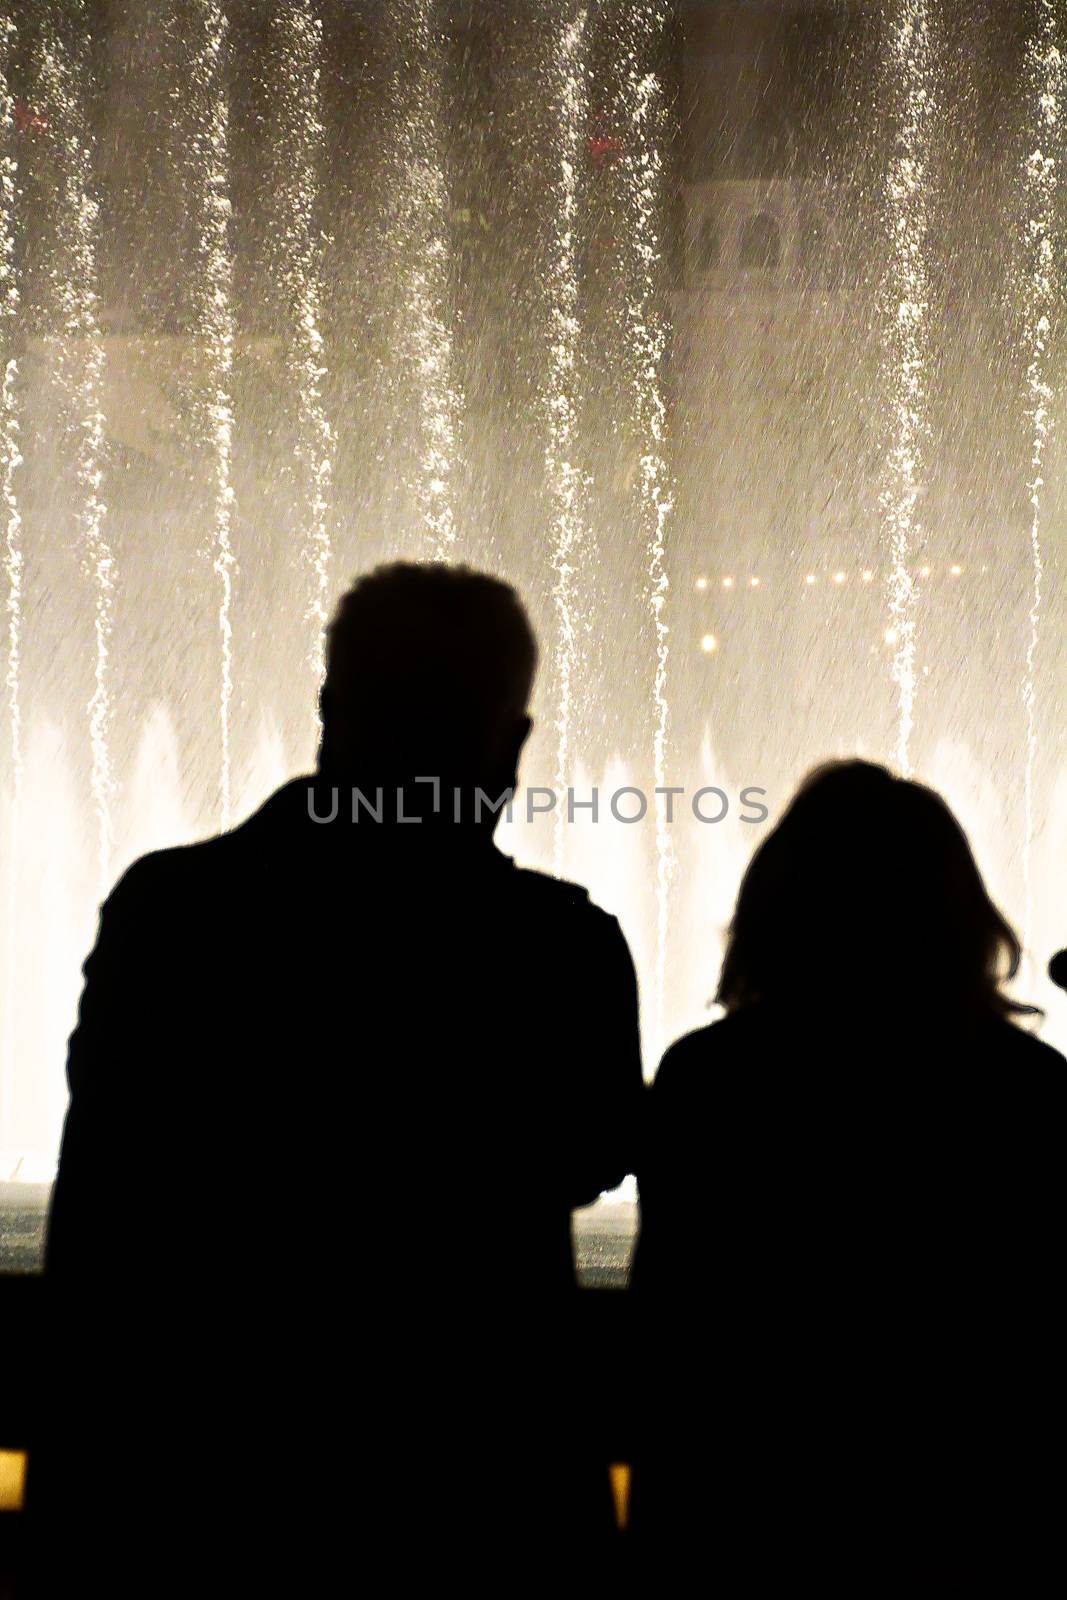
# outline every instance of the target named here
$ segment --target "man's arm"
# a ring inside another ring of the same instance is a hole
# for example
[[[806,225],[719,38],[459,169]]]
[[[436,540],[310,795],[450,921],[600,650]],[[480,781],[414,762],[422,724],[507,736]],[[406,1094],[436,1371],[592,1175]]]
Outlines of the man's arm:
[[[76,1025],[68,1044],[67,1074],[70,1097],[48,1222],[45,1269],[50,1278],[70,1278],[99,1271],[121,1215],[124,1170],[138,1141],[136,1060],[144,1048],[145,950],[140,867],[134,867],[122,878],[101,909],[97,940],[83,967],[85,980]]]
[[[634,1169],[636,1140],[644,1096],[642,1073],[637,979],[629,949],[616,918],[597,912],[596,938],[590,938],[579,963],[573,1017],[574,1028],[566,1042],[573,1065],[572,1124],[573,1135],[568,1176],[572,1207],[591,1203],[601,1193],[616,1187]]]

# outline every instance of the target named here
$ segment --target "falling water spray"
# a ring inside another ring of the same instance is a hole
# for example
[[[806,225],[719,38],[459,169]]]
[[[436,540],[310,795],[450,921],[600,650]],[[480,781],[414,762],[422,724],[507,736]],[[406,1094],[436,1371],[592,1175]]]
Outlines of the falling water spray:
[[[880,500],[883,529],[889,556],[888,604],[894,650],[892,676],[897,689],[896,764],[904,775],[912,771],[910,740],[914,722],[915,685],[915,586],[912,563],[920,532],[917,508],[922,441],[925,427],[928,290],[926,266],[928,154],[933,105],[928,0],[899,0],[889,26],[881,72],[883,99],[889,102],[897,137],[883,187],[883,210],[887,249],[886,271],[882,287],[884,340],[881,387],[887,409],[886,444]]]
[[[19,310],[19,293],[13,264],[17,168],[8,148],[13,132],[13,103],[9,88],[8,67],[16,35],[15,25],[6,14],[0,14],[0,259],[0,333],[2,340],[3,381],[0,399],[0,512],[4,525],[4,566],[6,582],[7,640],[5,686],[8,713],[11,784],[10,805],[3,1058],[0,1064],[0,1144],[11,1125],[15,1065],[14,1032],[18,914],[17,896],[20,812],[23,781],[20,696],[23,562],[20,509],[16,489],[17,474],[22,461],[15,391],[18,370],[16,359],[9,354],[11,335]]]
[[[543,395],[547,426],[545,465],[552,505],[553,598],[557,630],[556,659],[556,787],[560,802],[555,813],[554,865],[558,876],[563,869],[566,816],[563,801],[571,773],[574,680],[577,667],[576,568],[585,544],[583,505],[586,484],[577,457],[579,410],[579,297],[578,218],[581,174],[588,124],[587,7],[576,10],[564,1],[562,17],[556,20],[552,31],[553,46],[545,65],[545,90],[553,111],[553,203],[544,268],[544,288],[549,328],[549,351]]]
[[[21,789],[22,773],[20,681],[22,573],[21,517],[16,490],[16,477],[22,461],[15,389],[18,373],[17,359],[8,353],[19,308],[19,295],[14,266],[14,237],[17,167],[8,149],[13,132],[13,101],[9,89],[7,68],[16,32],[13,21],[0,14],[0,134],[4,145],[0,155],[0,326],[3,330],[3,384],[0,402],[0,513],[4,521],[4,552],[7,587],[7,657],[5,683],[9,719],[11,772],[16,804]]]
[[[310,632],[308,659],[317,689],[324,677],[324,637],[327,620],[332,554],[329,519],[334,437],[322,400],[322,383],[326,374],[321,304],[323,238],[315,223],[323,139],[320,97],[322,24],[310,0],[288,0],[274,12],[273,23],[278,49],[277,96],[281,134],[277,157],[275,257],[287,304],[288,367],[296,394],[297,420],[296,458],[301,480],[303,535],[302,554],[310,584],[305,616]]]
[[[233,583],[236,567],[232,535],[235,496],[231,480],[234,420],[232,393],[235,330],[232,295],[233,265],[229,227],[232,211],[230,196],[229,109],[226,76],[227,18],[217,0],[193,0],[192,54],[188,64],[188,93],[185,99],[191,113],[186,156],[196,225],[198,270],[196,277],[197,322],[204,367],[206,441],[210,459],[213,496],[211,562],[219,590],[220,677],[218,706],[220,733],[220,818],[223,829],[229,825],[231,806],[231,707],[233,687]]]
[[[113,841],[111,802],[114,786],[110,748],[113,707],[110,686],[110,657],[115,587],[115,563],[106,532],[106,506],[102,498],[105,452],[105,435],[102,393],[105,354],[99,319],[97,256],[99,217],[93,170],[93,140],[88,124],[85,101],[90,80],[88,18],[83,0],[71,0],[62,8],[54,3],[42,32],[37,73],[38,91],[46,108],[59,189],[51,288],[61,327],[57,350],[57,375],[64,398],[67,427],[75,439],[74,468],[79,542],[93,588],[94,654],[93,691],[88,705],[91,754],[91,791],[98,836],[98,869],[101,892],[109,886]]]
[[[450,254],[446,182],[442,154],[442,100],[441,67],[445,44],[437,22],[437,0],[394,0],[390,14],[393,48],[409,72],[398,71],[395,109],[398,171],[393,247],[400,264],[403,297],[398,334],[404,342],[417,398],[419,429],[418,463],[414,488],[432,560],[449,558],[456,542],[453,487],[457,424],[463,403],[454,377],[452,336],[448,318]]]
[[[667,812],[666,765],[670,723],[668,698],[669,632],[667,617],[666,527],[673,507],[672,481],[666,454],[666,406],[661,379],[668,329],[662,309],[662,233],[665,203],[663,160],[666,118],[663,88],[658,74],[646,66],[663,34],[669,10],[663,0],[632,0],[625,21],[622,100],[625,145],[621,165],[624,248],[627,254],[624,318],[629,350],[630,405],[641,450],[635,488],[646,561],[646,592],[653,628],[653,767],[656,792],[655,830],[657,926],[653,995],[653,1049],[657,1052],[663,1040],[667,940],[674,857]]]
[[[1024,946],[1031,948],[1033,908],[1032,860],[1034,832],[1034,781],[1037,750],[1036,707],[1037,703],[1036,664],[1043,593],[1042,510],[1043,472],[1051,422],[1052,389],[1049,371],[1049,349],[1056,298],[1055,253],[1055,205],[1059,180],[1058,147],[1062,139],[1061,106],[1065,88],[1065,62],[1061,37],[1062,9],[1057,0],[1039,0],[1037,25],[1027,48],[1027,84],[1034,117],[1034,147],[1023,164],[1023,251],[1025,266],[1023,334],[1026,360],[1027,413],[1031,426],[1031,451],[1028,489],[1031,512],[1029,527],[1032,583],[1023,690],[1027,739],[1024,778],[1024,836],[1022,860],[1024,887]]]

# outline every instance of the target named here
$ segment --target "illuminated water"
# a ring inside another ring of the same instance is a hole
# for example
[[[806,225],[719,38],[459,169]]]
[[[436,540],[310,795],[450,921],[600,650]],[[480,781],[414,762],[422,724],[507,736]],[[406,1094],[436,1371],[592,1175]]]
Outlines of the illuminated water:
[[[632,394],[632,413],[638,451],[634,489],[638,524],[645,549],[645,602],[651,610],[652,630],[649,686],[652,702],[652,774],[654,779],[656,924],[655,960],[652,969],[648,1046],[655,1057],[665,1044],[665,990],[671,883],[675,864],[671,830],[667,822],[667,760],[670,725],[668,679],[670,625],[668,620],[667,527],[673,500],[666,446],[667,417],[662,373],[667,339],[661,296],[666,205],[662,150],[668,131],[660,77],[646,68],[651,44],[666,27],[670,10],[662,0],[637,0],[628,19],[630,33],[623,40],[624,59],[618,120],[625,148],[619,165],[623,174],[622,234],[626,281],[624,324],[630,351],[625,370]]]
[[[325,342],[322,330],[322,234],[316,223],[324,129],[321,119],[321,23],[310,0],[292,0],[272,17],[279,58],[271,83],[277,95],[279,133],[274,158],[276,213],[273,235],[273,271],[284,286],[288,302],[286,367],[295,377],[295,459],[300,478],[298,489],[303,524],[302,553],[307,591],[303,612],[308,625],[308,653],[312,688],[317,694],[324,672],[324,634],[332,598],[332,543],[329,524],[334,438],[323,400]]]
[[[220,649],[218,704],[220,755],[219,792],[219,825],[224,828],[231,822],[232,782],[231,718],[234,687],[233,638],[233,586],[237,559],[233,547],[234,491],[232,476],[234,420],[233,389],[235,329],[233,305],[233,264],[230,231],[229,108],[224,59],[228,26],[226,13],[217,0],[196,0],[193,9],[186,141],[181,154],[194,197],[193,214],[198,223],[194,283],[196,334],[203,356],[198,407],[203,443],[210,465],[212,500],[210,560],[218,588],[218,629]],[[171,25],[175,39],[182,25],[178,13]]]
[[[22,583],[21,515],[15,488],[16,475],[21,464],[20,435],[16,398],[18,363],[13,356],[5,358],[0,398],[0,511],[4,526],[4,574],[6,585],[6,666],[4,682],[9,735],[8,741],[10,812],[7,846],[7,861],[16,860],[19,849],[19,819],[23,774],[20,677],[21,673]],[[18,317],[19,295],[14,267],[17,179],[15,160],[6,153],[0,156],[0,321],[5,327]],[[13,103],[8,80],[8,65],[16,30],[10,18],[0,18],[0,123],[5,129],[13,123]],[[4,1014],[0,1040],[5,1064],[14,1060],[14,1012],[16,977],[13,960],[8,959],[4,992]],[[18,918],[17,878],[10,872],[5,899],[6,952],[14,951]],[[0,1126],[9,1127],[12,1117],[14,1077],[9,1069],[0,1082]]]
[[[400,326],[397,330],[398,353],[409,368],[407,379],[417,398],[419,429],[414,489],[427,541],[417,555],[445,559],[456,553],[457,533],[453,503],[456,443],[463,400],[455,381],[449,297],[450,255],[447,188],[442,156],[444,110],[440,72],[444,41],[438,27],[435,0],[393,0],[388,10],[397,63],[394,87],[397,183],[391,218],[391,255],[403,285]]]
[[[762,787],[772,818],[815,760],[859,749],[941,786],[968,829],[995,896],[1029,936],[1027,992],[1049,1006],[1046,1037],[1067,1040],[1065,1005],[1038,980],[1047,956],[1067,940],[1062,379],[1062,15],[1046,2],[1005,52],[976,5],[957,38],[938,0],[887,0],[868,65],[833,44],[861,167],[832,153],[845,110],[808,130],[808,167],[701,165],[704,144],[735,149],[776,98],[759,77],[781,46],[778,34],[720,49],[722,81],[686,99],[666,4],[517,6],[507,30],[477,9],[406,0],[322,10],[310,0],[270,11],[169,0],[155,29],[123,5],[90,50],[78,7],[41,7],[53,32],[0,9],[0,476],[5,692],[0,744],[0,866],[3,882],[0,1174],[48,1175],[65,1103],[62,1063],[102,884],[138,854],[238,819],[314,756],[321,619],[347,578],[381,558],[450,552],[507,573],[524,591],[545,649],[525,781],[600,804],[504,826],[500,842],[523,860],[580,880],[622,920],[641,975],[649,1071],[662,1044],[704,1019],[738,878],[762,829],[740,820],[740,790]],[[696,822],[689,799],[701,787],[729,797],[722,823]],[[613,816],[608,797],[628,789],[649,799],[639,824]],[[971,115],[997,92],[996,139]],[[700,77],[704,45],[689,40],[684,72]]]
[[[554,122],[555,203],[543,272],[549,339],[544,398],[546,436],[545,471],[552,503],[551,534],[554,575],[553,594],[557,618],[557,645],[553,664],[556,680],[556,790],[564,793],[571,777],[571,744],[575,674],[580,668],[578,602],[575,581],[577,564],[590,556],[583,523],[583,502],[589,489],[577,457],[583,395],[580,391],[581,324],[580,319],[579,199],[588,130],[588,8],[582,7],[571,17],[565,5],[551,37],[542,70]],[[555,817],[553,865],[558,875],[563,873],[567,828],[562,807]]]
[[[889,27],[881,80],[896,123],[896,147],[884,183],[887,273],[883,287],[885,346],[882,386],[888,421],[882,496],[883,521],[890,554],[889,605],[890,628],[886,640],[894,646],[893,677],[898,693],[897,767],[906,775],[912,772],[910,741],[914,723],[916,686],[915,555],[920,533],[916,510],[926,418],[927,218],[928,150],[933,109],[930,57],[930,24],[927,0],[899,0]]]
[[[91,580],[93,616],[93,683],[88,709],[91,755],[90,794],[97,827],[98,884],[102,893],[110,883],[114,842],[112,800],[115,783],[110,749],[113,713],[110,664],[115,598],[114,561],[106,527],[107,507],[103,499],[105,437],[102,392],[105,355],[99,319],[98,254],[99,206],[93,167],[93,145],[84,102],[88,87],[85,51],[89,44],[83,0],[75,0],[71,11],[80,24],[73,46],[50,21],[42,30],[36,82],[43,103],[49,106],[55,133],[57,192],[56,256],[52,266],[53,297],[60,331],[50,348],[61,435],[73,458],[70,513],[72,530]]]
[[[1057,304],[1055,263],[1056,207],[1059,172],[1057,156],[1061,101],[1065,84],[1065,60],[1060,45],[1067,49],[1067,39],[1060,39],[1062,13],[1052,0],[1041,0],[1038,29],[1028,49],[1029,86],[1036,144],[1024,164],[1024,203],[1022,223],[1026,272],[1023,288],[1024,334],[1027,362],[1028,413],[1032,427],[1031,477],[1028,486],[1032,511],[1030,530],[1033,581],[1023,694],[1027,725],[1024,805],[1026,830],[1023,854],[1024,902],[1023,931],[1029,941],[1033,917],[1034,780],[1037,756],[1037,658],[1044,578],[1042,542],[1042,506],[1043,474],[1055,395],[1050,364],[1050,345]]]

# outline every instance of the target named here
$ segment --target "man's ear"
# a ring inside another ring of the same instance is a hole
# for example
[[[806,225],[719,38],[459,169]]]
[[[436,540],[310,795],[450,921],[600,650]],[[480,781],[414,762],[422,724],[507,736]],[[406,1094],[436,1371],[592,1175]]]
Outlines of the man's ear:
[[[331,757],[330,745],[331,735],[331,724],[329,718],[330,695],[324,682],[320,688],[318,696],[318,702],[320,722],[320,730],[319,745],[317,755],[317,763],[320,770],[329,764]]]

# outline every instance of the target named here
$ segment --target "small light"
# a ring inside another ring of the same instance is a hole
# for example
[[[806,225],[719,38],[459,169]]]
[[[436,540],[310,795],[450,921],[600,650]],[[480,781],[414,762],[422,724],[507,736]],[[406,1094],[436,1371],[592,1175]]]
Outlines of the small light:
[[[893,645],[898,642],[898,633],[895,628],[891,627],[885,630],[884,637],[885,644]]]
[[[755,588],[760,586],[760,580],[758,576],[754,576],[749,579],[750,587]]]
[[[926,578],[930,576],[931,570],[929,566],[925,566],[920,569],[920,577]]]
[[[25,1452],[2,1449],[0,1453],[0,1511],[12,1513],[22,1511],[24,1504],[25,1484],[27,1460]]]
[[[722,581],[722,587],[728,589],[732,588],[734,585],[734,579],[731,577],[724,577]]]
[[[808,574],[805,579],[805,583],[809,586],[816,584],[816,578],[814,574]]]
[[[962,567],[958,565],[953,565],[950,569],[951,574],[954,578],[960,576],[962,572]]]
[[[711,634],[706,634],[702,637],[701,644],[701,648],[704,653],[712,653],[718,649],[718,641],[715,635]]]
[[[707,578],[702,576],[696,580],[696,588],[701,591],[706,590],[708,586],[708,582]]]
[[[869,569],[865,569],[862,574],[862,581],[868,583],[872,581],[874,576],[873,571]]]
[[[845,582],[846,576],[845,571],[839,571],[834,574],[833,580],[835,584],[841,584]]]

